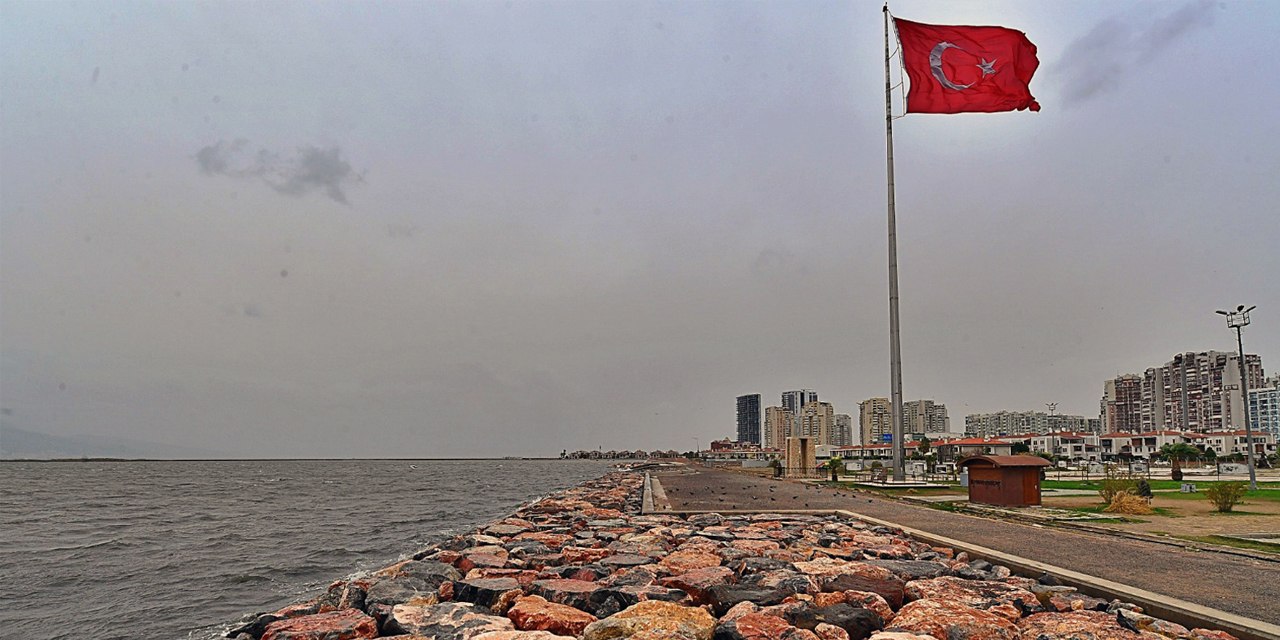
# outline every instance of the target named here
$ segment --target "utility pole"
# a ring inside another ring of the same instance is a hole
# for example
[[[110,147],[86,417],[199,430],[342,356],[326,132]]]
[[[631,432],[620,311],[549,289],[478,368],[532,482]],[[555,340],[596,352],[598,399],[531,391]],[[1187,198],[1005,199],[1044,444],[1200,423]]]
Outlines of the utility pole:
[[[1247,371],[1242,343],[1242,328],[1250,324],[1249,314],[1257,305],[1251,306],[1247,309],[1243,305],[1239,305],[1235,312],[1219,310],[1215,312],[1226,317],[1228,327],[1236,329],[1238,349],[1238,361],[1240,377],[1240,384],[1246,436],[1247,456],[1250,481],[1249,490],[1257,490],[1255,464],[1254,444],[1252,435],[1249,405]]]

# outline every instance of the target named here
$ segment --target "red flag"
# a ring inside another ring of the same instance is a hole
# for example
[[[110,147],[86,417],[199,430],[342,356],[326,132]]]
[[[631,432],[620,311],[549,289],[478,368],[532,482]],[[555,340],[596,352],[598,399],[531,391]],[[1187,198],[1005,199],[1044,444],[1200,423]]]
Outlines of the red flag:
[[[1037,112],[1041,108],[1029,91],[1029,83],[1038,66],[1037,49],[1021,31],[1001,27],[929,25],[894,18],[902,48],[903,62],[911,82],[907,100],[907,112],[925,113],[997,112],[1029,109]]]

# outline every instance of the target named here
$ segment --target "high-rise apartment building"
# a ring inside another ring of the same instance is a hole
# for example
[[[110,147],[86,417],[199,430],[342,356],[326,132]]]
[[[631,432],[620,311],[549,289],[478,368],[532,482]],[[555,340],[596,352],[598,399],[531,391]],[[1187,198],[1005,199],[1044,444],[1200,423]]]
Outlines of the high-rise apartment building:
[[[1098,432],[1101,427],[1101,421],[1078,415],[1062,414],[1049,414],[1044,412],[1032,411],[1020,412],[1000,411],[993,413],[967,415],[965,419],[965,435],[972,437],[992,437],[1006,435],[1034,435],[1067,432]]]
[[[1250,414],[1250,426],[1257,433],[1267,433],[1280,439],[1280,374],[1266,381],[1260,388],[1249,390],[1250,400],[1249,410]]]
[[[947,433],[950,429],[950,423],[945,405],[922,399],[904,403],[903,410],[904,434],[916,434],[923,435],[935,433]]]
[[[850,414],[835,414],[832,435],[832,445],[840,447],[847,446],[851,446],[854,444],[853,429],[853,422]]]
[[[761,444],[761,394],[749,394],[737,397],[737,441],[741,443]]]
[[[1101,405],[1105,428],[1111,432],[1141,432],[1162,430],[1206,432],[1243,428],[1246,405],[1240,382],[1238,355],[1233,352],[1208,351],[1177,354],[1165,366],[1147,369],[1140,378],[1135,374],[1128,374],[1106,382]],[[1245,362],[1249,388],[1262,387],[1264,373],[1260,357],[1254,354],[1246,354]],[[1136,414],[1132,406],[1135,382],[1141,386],[1136,393],[1139,404]]]
[[[794,416],[790,410],[781,406],[770,406],[765,408],[764,413],[763,448],[783,449],[786,445],[786,438],[793,434]]]
[[[832,432],[834,425],[834,409],[831,403],[814,401],[804,406],[800,431],[797,435],[811,438],[816,446],[833,444],[832,439]]]
[[[805,389],[800,390],[783,392],[781,400],[782,407],[792,412],[798,421],[802,417],[803,408],[809,403],[818,401],[818,395],[816,391]]]
[[[1105,382],[1104,395],[1101,401],[1100,414],[1108,433],[1124,432],[1133,433],[1149,430],[1143,427],[1144,416],[1143,411],[1143,378],[1135,374],[1126,374]]]
[[[872,398],[859,403],[860,423],[860,443],[865,445],[882,443],[886,434],[891,436],[893,432],[892,421],[892,407],[888,398]]]

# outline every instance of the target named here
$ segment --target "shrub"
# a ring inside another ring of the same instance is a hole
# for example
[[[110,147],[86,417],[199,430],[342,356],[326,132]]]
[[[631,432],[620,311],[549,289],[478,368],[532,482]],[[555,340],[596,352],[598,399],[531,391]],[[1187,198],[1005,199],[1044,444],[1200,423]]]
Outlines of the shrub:
[[[1136,493],[1137,479],[1129,472],[1119,472],[1109,467],[1106,472],[1106,476],[1101,482],[1099,494],[1105,504],[1110,505],[1116,495],[1122,492]]]
[[[1223,513],[1231,512],[1233,508],[1246,493],[1246,486],[1239,482],[1214,483],[1215,484],[1206,490],[1205,495],[1215,506],[1216,511]]]
[[[1143,497],[1127,491],[1120,491],[1113,496],[1109,504],[1104,510],[1104,512],[1134,515],[1149,515],[1154,513],[1149,504],[1147,499]]]

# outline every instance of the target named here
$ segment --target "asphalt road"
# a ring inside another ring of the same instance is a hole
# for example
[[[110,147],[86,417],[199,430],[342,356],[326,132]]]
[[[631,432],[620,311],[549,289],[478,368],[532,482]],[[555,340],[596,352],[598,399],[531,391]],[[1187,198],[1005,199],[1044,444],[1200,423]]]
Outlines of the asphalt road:
[[[656,473],[674,510],[736,510],[843,509],[1102,578],[1266,622],[1280,625],[1280,563],[1212,552],[1194,551],[1172,546],[1105,535],[1046,528],[941,511],[889,499],[699,467],[694,473]]]

